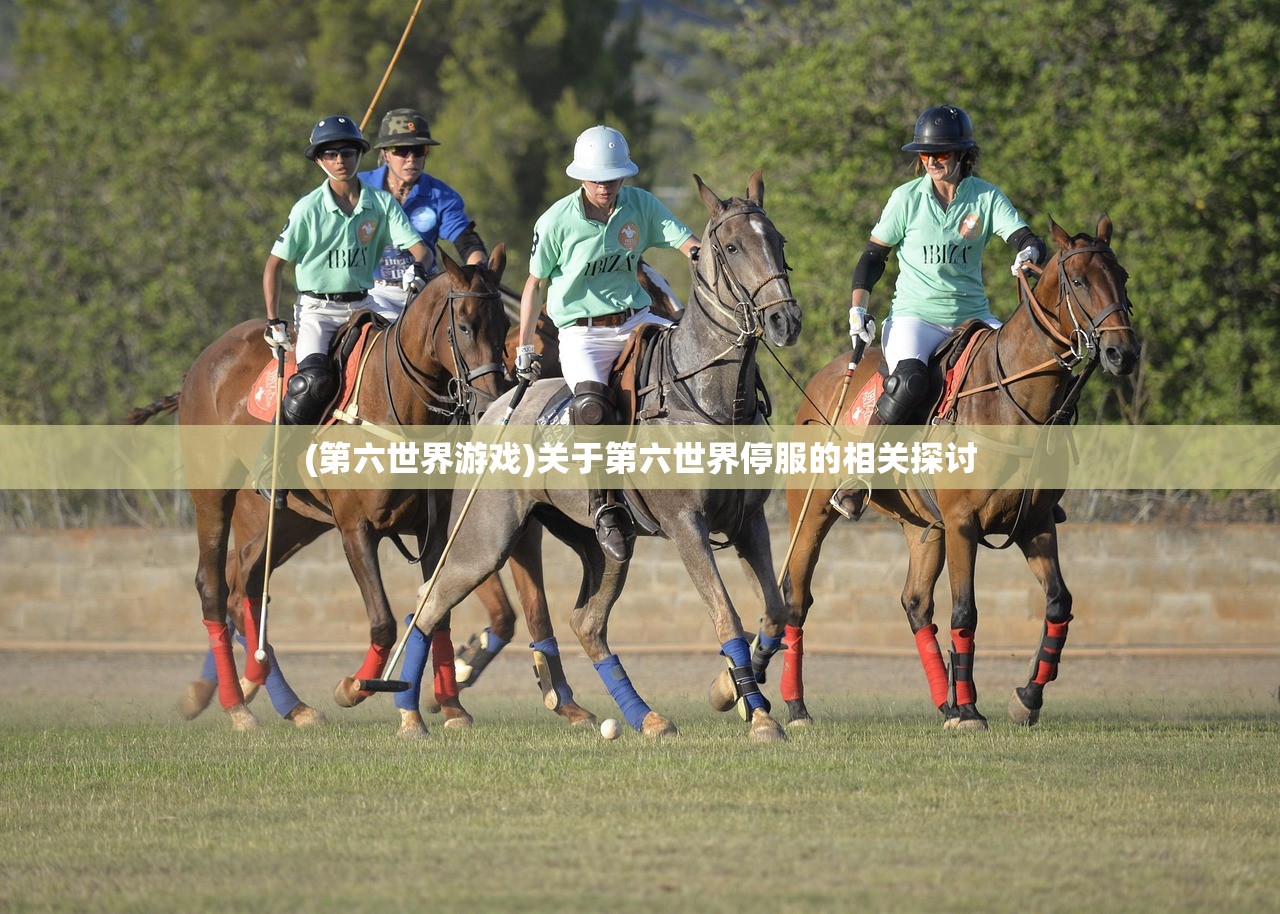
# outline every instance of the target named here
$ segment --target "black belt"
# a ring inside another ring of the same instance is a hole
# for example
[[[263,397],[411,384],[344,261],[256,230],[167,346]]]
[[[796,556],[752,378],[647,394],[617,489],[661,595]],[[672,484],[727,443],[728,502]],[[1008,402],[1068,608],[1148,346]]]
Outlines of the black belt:
[[[332,293],[302,292],[301,294],[317,299],[349,303],[361,301],[367,296],[367,292],[363,291],[358,291],[354,292]]]
[[[628,309],[611,314],[599,316],[578,318],[574,322],[574,326],[585,327],[595,326],[608,327],[620,326],[632,317],[645,309]]]

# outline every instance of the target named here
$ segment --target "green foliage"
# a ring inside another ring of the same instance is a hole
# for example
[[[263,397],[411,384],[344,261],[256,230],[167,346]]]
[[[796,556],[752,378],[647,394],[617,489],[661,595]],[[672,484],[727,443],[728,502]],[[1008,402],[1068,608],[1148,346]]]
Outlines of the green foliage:
[[[1090,384],[1083,415],[1143,422],[1280,422],[1280,253],[1277,249],[1280,185],[1270,176],[1280,149],[1276,70],[1280,41],[1280,4],[1273,0],[1045,4],[1030,10],[1017,0],[964,0],[946,5],[883,0],[800,2],[711,38],[744,71],[741,80],[717,96],[715,109],[690,122],[702,152],[729,170],[765,166],[771,214],[788,237],[794,285],[808,311],[797,374],[813,371],[844,348],[849,274],[891,189],[909,177],[906,155],[898,153],[920,109],[946,100],[970,112],[984,153],[981,174],[1004,189],[1038,233],[1047,236],[1050,214],[1071,232],[1092,232],[1103,210],[1117,223],[1115,246],[1131,275],[1136,325],[1147,346],[1144,367],[1134,382]],[[987,287],[997,314],[1008,314],[1017,300],[1004,268],[1010,253],[996,244],[987,259]],[[872,298],[880,317],[886,314],[894,276],[892,267]],[[799,395],[775,376],[770,382],[782,403],[792,409]]]

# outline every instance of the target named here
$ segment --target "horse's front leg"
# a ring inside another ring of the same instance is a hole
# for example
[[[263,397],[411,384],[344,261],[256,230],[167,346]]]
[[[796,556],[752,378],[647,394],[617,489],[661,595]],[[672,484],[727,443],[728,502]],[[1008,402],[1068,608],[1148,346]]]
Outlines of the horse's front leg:
[[[946,556],[953,603],[951,622],[951,645],[949,693],[943,729],[987,729],[987,721],[976,708],[977,691],[974,679],[974,641],[978,617],[975,598],[975,571],[978,533],[962,523],[948,527],[945,534]]]
[[[397,628],[381,578],[377,549],[378,542],[369,526],[363,520],[346,527],[340,527],[346,557],[361,592],[370,624],[370,645],[362,665],[354,675],[345,677],[335,686],[334,701],[341,707],[352,707],[374,693],[359,688],[358,680],[381,678],[394,645]]]
[[[1039,648],[1032,662],[1029,682],[1025,686],[1015,689],[1009,704],[1009,714],[1015,722],[1027,726],[1034,725],[1038,720],[1043,703],[1044,685],[1056,679],[1062,650],[1065,644],[1069,624],[1072,619],[1072,597],[1061,574],[1056,528],[1051,521],[1039,532],[1029,533],[1017,542],[1031,570],[1045,591],[1046,599],[1045,623]]]

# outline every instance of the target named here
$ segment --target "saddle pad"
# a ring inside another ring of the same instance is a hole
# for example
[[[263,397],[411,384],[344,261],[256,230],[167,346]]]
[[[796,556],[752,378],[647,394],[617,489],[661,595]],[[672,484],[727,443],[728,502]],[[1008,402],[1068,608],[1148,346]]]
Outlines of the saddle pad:
[[[876,404],[883,391],[884,377],[878,372],[874,372],[855,398],[846,415],[845,424],[852,426],[866,426],[874,413]]]
[[[979,340],[985,336],[985,332],[977,332],[971,336],[960,355],[954,361],[952,367],[947,370],[944,383],[944,391],[936,413],[937,417],[942,418],[946,416],[953,410],[968,368],[968,363]]]
[[[277,398],[277,367],[274,359],[269,359],[250,389],[247,408],[250,415],[267,423],[274,421]],[[362,355],[372,323],[365,323],[360,329],[359,336],[346,359],[341,380],[342,385],[333,406],[346,409],[354,390]],[[294,354],[291,350],[286,356],[284,379],[287,385],[288,380],[297,370]]]

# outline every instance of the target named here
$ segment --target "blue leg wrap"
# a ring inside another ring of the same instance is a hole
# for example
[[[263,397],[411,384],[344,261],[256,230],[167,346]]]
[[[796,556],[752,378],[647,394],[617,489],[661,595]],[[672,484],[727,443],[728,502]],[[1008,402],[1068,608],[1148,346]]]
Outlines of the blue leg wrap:
[[[781,644],[782,640],[782,636],[772,637],[766,636],[761,630],[757,635],[759,645],[770,653],[776,652]]]
[[[420,706],[420,698],[423,680],[428,660],[430,641],[417,627],[412,626],[404,648],[401,678],[410,683],[410,688],[406,691],[394,693],[394,704],[399,710],[417,711]],[[406,616],[405,621],[406,626],[410,625],[413,616]]]
[[[265,684],[268,695],[273,707],[280,716],[284,717],[300,704],[301,700],[291,687],[283,675],[272,646],[268,643],[267,647],[269,670]],[[257,649],[255,644],[252,649],[247,645],[245,637],[237,633],[235,638],[247,652]]]
[[[641,730],[644,719],[651,709],[638,695],[616,654],[612,654],[603,661],[593,664],[609,693],[617,704],[627,722],[637,731]]]
[[[750,712],[759,709],[767,709],[765,701],[759,690],[754,678],[750,673],[750,647],[744,637],[738,637],[725,642],[722,646],[721,654],[729,660],[735,669],[735,685],[739,687],[741,697],[745,698]],[[742,684],[737,678],[737,670],[745,668],[745,676],[749,678],[749,688],[741,689]]]
[[[487,635],[484,649],[487,653],[495,655],[503,649],[509,642],[509,641],[498,636],[487,626],[484,630]],[[550,639],[550,641],[555,644],[555,638]]]
[[[205,655],[204,661],[202,667],[200,678],[217,682],[216,664],[212,650],[208,650]]]
[[[530,646],[533,650],[538,651],[549,657],[559,657],[559,651],[557,638],[553,637],[531,643]],[[553,683],[561,704],[572,701],[573,697],[572,689],[563,677],[561,668],[561,677]]]

